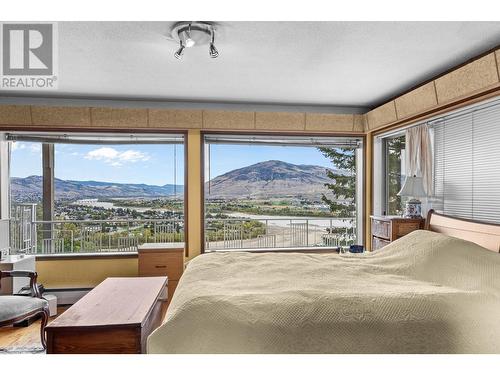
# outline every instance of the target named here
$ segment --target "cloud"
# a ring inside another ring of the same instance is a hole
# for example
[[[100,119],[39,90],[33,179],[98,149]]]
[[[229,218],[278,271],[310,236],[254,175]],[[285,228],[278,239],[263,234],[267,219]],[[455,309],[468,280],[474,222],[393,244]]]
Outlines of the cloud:
[[[11,146],[11,150],[14,151],[20,150],[25,148],[25,144],[13,141]]]
[[[135,163],[141,161],[146,161],[150,159],[149,155],[140,151],[134,150],[128,150],[121,152],[111,147],[103,147],[90,151],[85,155],[85,159],[92,160],[99,160],[112,166],[118,167],[123,165],[125,163]]]
[[[12,143],[11,150],[14,151],[22,150],[26,149],[30,151],[32,153],[40,153],[41,151],[41,144],[39,143],[33,143],[19,142],[13,141]]]
[[[41,152],[41,144],[35,143],[31,143],[29,146],[29,150],[33,153],[37,153]]]

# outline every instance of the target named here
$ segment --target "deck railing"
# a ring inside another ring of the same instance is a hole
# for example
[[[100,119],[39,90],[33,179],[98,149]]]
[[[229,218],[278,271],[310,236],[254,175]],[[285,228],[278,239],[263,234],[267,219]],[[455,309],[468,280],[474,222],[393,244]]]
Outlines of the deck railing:
[[[297,248],[347,246],[356,243],[356,218],[306,218],[302,219],[292,218],[267,217],[265,218],[245,218],[205,219],[205,249],[209,251],[237,249]]]
[[[36,205],[23,205],[18,207],[10,222],[11,236],[11,253],[44,254],[117,252],[135,252],[140,244],[159,242],[185,242],[185,224],[182,217],[167,219],[124,219],[35,221]],[[210,218],[205,220],[205,251],[248,249],[299,248],[330,247],[347,246],[356,243],[356,218],[294,218],[272,217],[236,218]]]
[[[137,251],[137,247],[143,243],[160,242],[184,242],[184,219],[118,219],[114,220],[66,220],[44,221],[32,221],[25,231],[21,228],[28,226],[25,222],[13,220],[11,224],[11,233],[18,233],[11,237],[11,248],[14,253],[41,254],[80,253],[113,252],[132,252]]]

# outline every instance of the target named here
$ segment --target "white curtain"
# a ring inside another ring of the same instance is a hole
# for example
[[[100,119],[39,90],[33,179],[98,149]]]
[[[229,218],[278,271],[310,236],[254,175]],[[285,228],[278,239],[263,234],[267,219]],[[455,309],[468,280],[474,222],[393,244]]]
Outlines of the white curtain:
[[[405,139],[406,147],[405,151],[406,155],[405,160],[405,166],[406,176],[415,176],[423,178],[424,189],[428,197],[433,196],[433,146],[431,130],[427,124],[417,126],[406,129]]]

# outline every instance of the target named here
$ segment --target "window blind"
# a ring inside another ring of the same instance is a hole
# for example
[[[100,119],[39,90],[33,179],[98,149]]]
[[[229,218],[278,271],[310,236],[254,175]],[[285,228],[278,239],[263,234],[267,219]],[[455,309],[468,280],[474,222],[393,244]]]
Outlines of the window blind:
[[[257,145],[280,146],[319,147],[317,146],[333,147],[360,148],[362,145],[362,139],[354,137],[307,136],[296,135],[290,136],[285,135],[279,136],[268,135],[222,134],[207,134],[204,138],[206,144],[232,144]]]
[[[181,134],[145,134],[107,133],[61,133],[57,132],[51,133],[15,132],[17,133],[9,133],[5,134],[5,140],[12,141],[51,143],[84,144],[182,144],[184,141],[184,136]]]
[[[436,203],[434,208],[448,215],[489,222],[500,223],[500,103],[486,107],[472,110],[454,117],[444,118],[433,122],[435,142],[434,163],[434,182]]]

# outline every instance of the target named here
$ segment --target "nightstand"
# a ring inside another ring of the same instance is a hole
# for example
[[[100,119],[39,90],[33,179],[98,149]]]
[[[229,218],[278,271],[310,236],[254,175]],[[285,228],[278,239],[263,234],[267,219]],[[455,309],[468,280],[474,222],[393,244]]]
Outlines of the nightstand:
[[[381,248],[395,240],[415,230],[423,229],[425,224],[425,218],[420,218],[414,219],[397,216],[371,216],[371,250],[373,251]]]
[[[184,265],[185,243],[146,243],[138,246],[138,274],[140,277],[155,276],[168,276],[168,305],[171,300],[184,269]]]

